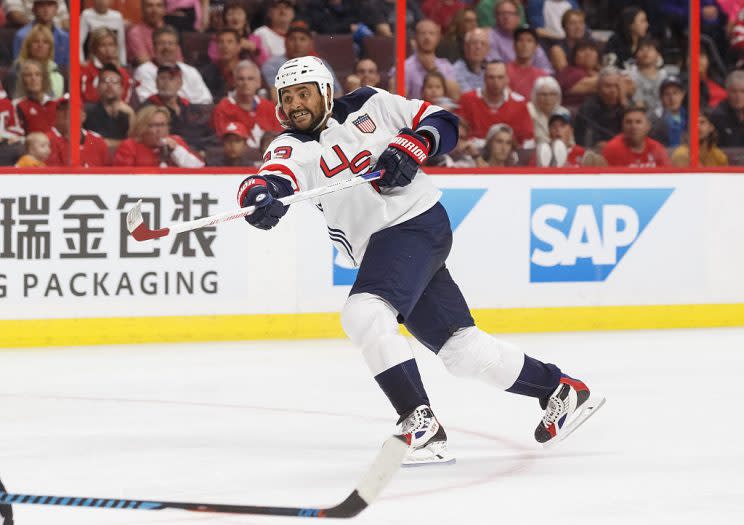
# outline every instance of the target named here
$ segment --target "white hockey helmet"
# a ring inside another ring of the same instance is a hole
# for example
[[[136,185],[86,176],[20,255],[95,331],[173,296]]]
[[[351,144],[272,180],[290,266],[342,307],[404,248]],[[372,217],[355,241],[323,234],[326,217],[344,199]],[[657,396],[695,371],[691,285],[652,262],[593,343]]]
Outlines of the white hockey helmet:
[[[333,109],[334,81],[333,75],[325,65],[322,60],[314,56],[305,56],[286,61],[280,68],[275,79],[275,86],[277,94],[276,116],[281,125],[286,129],[291,127],[289,119],[281,107],[281,90],[286,87],[298,84],[313,82],[317,85],[321,96],[324,101],[324,117],[318,127],[324,122]]]

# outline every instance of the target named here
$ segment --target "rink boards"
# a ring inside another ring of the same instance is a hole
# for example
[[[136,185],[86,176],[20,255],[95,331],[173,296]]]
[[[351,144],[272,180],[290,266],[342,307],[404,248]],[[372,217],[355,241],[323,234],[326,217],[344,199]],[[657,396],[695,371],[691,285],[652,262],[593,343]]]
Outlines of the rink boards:
[[[232,209],[239,175],[96,176],[4,176],[0,200],[0,347],[164,341],[328,337],[342,336],[338,315],[356,273],[331,245],[322,215],[310,203],[295,205],[275,230],[263,233],[239,221],[184,235],[139,244],[126,234],[125,211],[141,197],[146,221],[154,228]],[[454,246],[447,266],[460,285],[481,326],[490,331],[542,331],[744,325],[744,197],[744,176],[719,174],[669,175],[433,176],[454,228]]]

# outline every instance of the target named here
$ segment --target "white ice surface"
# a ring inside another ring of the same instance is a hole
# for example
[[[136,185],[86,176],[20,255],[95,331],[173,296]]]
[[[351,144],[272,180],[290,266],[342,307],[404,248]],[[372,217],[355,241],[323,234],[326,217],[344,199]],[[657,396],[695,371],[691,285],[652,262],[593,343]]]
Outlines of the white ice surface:
[[[309,341],[158,345],[0,351],[0,476],[10,492],[43,494],[289,506],[321,506],[336,504],[351,490],[387,435],[393,432],[395,415],[369,375],[360,355],[346,341]],[[541,413],[535,400],[499,392],[479,384],[450,377],[435,357],[421,348],[416,351],[434,409],[447,430],[457,465],[402,469],[379,500],[353,521],[360,524],[467,524],[732,524],[744,522],[744,419],[742,415],[744,329],[725,329],[502,336],[519,344],[529,354],[557,364],[607,396],[607,404],[561,446],[544,452],[531,437]],[[303,519],[206,515],[174,511],[91,510],[16,505],[16,525],[264,524],[303,523]]]

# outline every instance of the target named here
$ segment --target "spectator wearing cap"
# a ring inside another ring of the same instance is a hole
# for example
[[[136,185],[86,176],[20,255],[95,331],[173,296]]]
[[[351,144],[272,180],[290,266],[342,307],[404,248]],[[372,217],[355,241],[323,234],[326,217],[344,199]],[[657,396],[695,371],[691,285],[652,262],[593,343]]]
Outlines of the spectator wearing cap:
[[[589,96],[596,93],[598,84],[600,65],[599,49],[594,41],[586,39],[578,42],[574,45],[570,53],[570,61],[568,66],[560,70],[556,76],[564,95],[564,101],[567,106],[576,107],[584,103]]]
[[[150,96],[142,105],[153,105],[164,108],[170,113],[170,129],[172,133],[181,137],[193,149],[197,151],[203,151],[216,142],[214,135],[209,127],[204,125],[203,111],[195,111],[194,106],[186,99],[178,95],[182,88],[183,80],[180,68],[175,64],[159,66],[156,80],[157,94]]]
[[[26,135],[35,132],[47,133],[54,125],[56,109],[56,99],[49,97],[49,81],[46,72],[38,61],[31,59],[27,59],[20,66],[20,80],[16,87],[16,99],[14,103],[19,122]]]
[[[123,78],[119,68],[111,64],[105,64],[101,69],[98,77],[97,90],[99,95],[98,101],[87,110],[86,118],[83,122],[83,127],[102,136],[110,148],[118,147],[127,136],[134,122],[134,111],[127,103],[122,100],[123,92]]]
[[[685,87],[680,78],[672,75],[665,78],[660,87],[659,95],[661,102],[660,106],[650,112],[652,124],[650,136],[667,147],[675,147],[681,144],[688,127],[688,118],[687,111],[683,104],[686,92]]]
[[[594,41],[599,53],[600,48],[590,36],[587,30],[584,12],[579,9],[570,9],[565,12],[561,18],[561,26],[565,36],[550,46],[548,54],[551,63],[555,71],[558,72],[569,65],[569,59],[572,50],[575,45],[582,40],[589,40]]]
[[[37,16],[35,9],[37,4],[44,3],[53,4],[58,4],[52,18],[55,25],[66,30],[69,29],[69,13],[66,1],[38,0],[4,0],[3,5],[8,25],[16,27],[24,26],[34,21]]]
[[[295,0],[270,0],[266,15],[268,23],[256,29],[253,34],[262,41],[262,48],[267,51],[270,57],[273,57],[285,55],[285,38],[288,37],[288,31],[296,13],[295,9],[296,5]]]
[[[116,38],[118,53],[118,60],[120,64],[127,64],[124,22],[122,14],[118,11],[111,9],[111,4],[112,0],[95,0],[93,7],[84,9],[80,17],[80,61],[86,60],[85,46],[89,33],[100,28],[108,28]]]
[[[200,168],[204,166],[204,162],[193,152],[189,148],[182,137],[170,133],[170,114],[167,109],[157,106],[149,105],[142,108],[137,112],[132,130],[129,138],[123,141],[116,151],[113,162],[114,166],[134,166]]]
[[[540,38],[551,39],[555,40],[564,38],[565,34],[561,23],[563,15],[570,9],[578,9],[579,6],[576,0],[527,0],[526,5],[526,13],[529,24],[536,28],[537,33]]]
[[[518,157],[516,151],[517,145],[514,130],[507,124],[502,123],[495,124],[489,128],[481,154],[476,160],[476,165],[480,167],[497,166],[501,167],[514,166],[518,164]]]
[[[222,29],[231,29],[236,31],[238,35],[240,47],[239,58],[253,60],[259,67],[267,60],[269,56],[268,52],[264,49],[262,41],[255,34],[251,34],[250,22],[246,6],[241,2],[236,0],[232,0],[224,6],[222,13]],[[217,38],[219,30],[214,38],[210,41],[208,49],[208,56],[212,62],[217,63],[220,61]]]
[[[166,25],[153,32],[154,56],[152,60],[141,65],[135,70],[134,78],[137,83],[136,92],[140,101],[144,101],[150,96],[156,93],[156,79],[158,66],[165,64],[177,64],[183,76],[183,86],[179,95],[187,99],[191,104],[210,104],[214,101],[211,94],[199,72],[193,67],[177,60],[181,53],[178,41],[178,33],[173,27]]]
[[[711,114],[711,120],[716,128],[719,139],[719,145],[722,147],[742,147],[744,144],[744,70],[736,70],[729,73],[725,85],[727,93],[727,98],[716,107]]]
[[[454,64],[454,77],[463,93],[475,90],[483,87],[483,71],[488,52],[489,40],[488,33],[485,29],[479,28],[475,28],[465,34],[464,41],[464,56]]]
[[[550,142],[549,123],[549,119],[551,115],[557,112],[569,112],[566,108],[562,106],[562,91],[557,81],[553,77],[545,76],[537,79],[533,87],[530,101],[528,104],[528,110],[533,122],[535,140],[537,144]]]
[[[234,89],[234,85],[233,70],[240,60],[240,36],[236,30],[228,28],[222,28],[216,35],[218,54],[217,62],[213,62],[208,64],[201,69],[201,74],[214,99],[218,100],[224,97],[227,92]]]
[[[666,150],[662,144],[648,137],[650,126],[647,110],[644,106],[630,106],[624,110],[622,121],[622,132],[607,142],[602,150],[602,154],[607,161],[609,166],[636,167],[648,168],[669,166],[670,162]]]
[[[218,133],[226,128],[229,123],[234,122],[240,123],[245,127],[249,134],[247,141],[250,148],[257,149],[264,133],[272,131],[281,132],[282,128],[275,115],[275,106],[267,100],[256,95],[261,85],[261,78],[259,70],[253,62],[245,60],[238,63],[234,71],[235,90],[231,92],[217,104],[212,115],[212,128]]]
[[[589,96],[578,110],[575,121],[575,134],[577,143],[587,148],[592,148],[605,142],[618,134],[622,127],[622,116],[626,101],[625,90],[619,69],[613,66],[609,66],[599,71],[597,94]]]
[[[515,30],[514,39],[515,59],[507,64],[507,71],[510,81],[510,89],[526,98],[530,96],[535,82],[540,77],[547,76],[551,73],[545,70],[534,66],[534,57],[539,46],[537,36],[535,29],[528,26],[521,26]]]
[[[128,103],[131,98],[133,87],[132,80],[127,70],[120,64],[115,35],[110,29],[102,27],[91,32],[89,40],[89,61],[81,65],[80,75],[81,85],[81,96],[84,103],[96,103],[99,99],[98,81],[101,70],[106,65],[116,68],[120,72],[122,91],[122,100]]]
[[[448,90],[452,93],[454,100],[459,97],[460,90],[454,78],[454,66],[447,60],[436,56],[435,51],[441,39],[441,31],[439,25],[428,19],[423,19],[416,25],[415,40],[415,52],[406,59],[404,67],[405,71],[406,94],[407,98],[420,99],[424,76],[429,72],[437,70],[448,79]],[[394,79],[394,72],[391,71],[390,77]]]
[[[652,38],[648,37],[640,40],[634,56],[635,60],[627,69],[636,87],[632,103],[645,105],[651,112],[655,111],[661,104],[659,97],[660,88],[668,73],[662,68],[663,62],[659,42]]]
[[[247,141],[250,137],[249,132],[241,122],[229,122],[219,133],[222,143],[222,149],[220,153],[216,155],[211,155],[207,157],[207,166],[224,166],[231,167],[246,166],[254,166],[254,160],[251,156],[248,148]]]
[[[27,59],[34,59],[41,64],[49,81],[49,95],[53,98],[59,98],[64,92],[65,80],[54,60],[54,44],[53,37],[49,29],[43,25],[35,25],[28,33],[21,46],[19,56],[8,71],[4,80],[5,84],[14,89],[19,78],[20,65]]]
[[[306,21],[298,20],[292,23],[288,31],[286,41],[286,54],[272,57],[260,68],[266,85],[272,88],[274,87],[276,76],[280,68],[287,60],[304,56],[317,56],[314,50],[313,36]],[[332,74],[334,78],[334,90],[337,97],[343,94],[343,89],[336,77],[331,66],[328,62],[321,58],[326,66]],[[276,101],[276,93],[273,89],[271,95],[274,101]]]
[[[54,40],[54,62],[60,67],[69,65],[69,37],[68,33],[56,25],[55,18],[59,13],[61,5],[65,6],[65,3],[57,0],[34,0],[32,9],[33,19],[15,33],[13,40],[13,58],[18,57],[22,43],[31,29],[36,25],[44,25],[52,32]],[[9,7],[6,1],[6,9]]]
[[[518,4],[518,0],[503,0],[495,7],[496,17],[496,25],[489,30],[490,40],[490,49],[487,60],[500,59],[507,63],[515,60],[516,56],[514,41],[515,31],[520,25]],[[537,47],[532,65],[542,69],[552,74],[552,67],[542,47]]]
[[[548,120],[549,130],[549,142],[545,143],[539,144],[536,154],[537,161],[537,165],[545,167],[549,166],[558,167],[578,167],[582,165],[585,149],[575,143],[570,112],[564,110],[560,110],[553,113]]]
[[[534,129],[525,98],[510,89],[506,65],[500,61],[492,61],[487,64],[484,73],[484,88],[463,94],[459,101],[460,108],[457,113],[469,123],[472,138],[481,139],[485,138],[488,131],[494,124],[506,123],[513,129],[516,140],[520,148],[527,149],[534,148]]]
[[[165,13],[165,0],[142,0],[142,21],[134,25],[128,30],[126,35],[127,55],[129,61],[136,66],[143,64],[151,60],[154,55],[153,36],[153,32],[165,25],[164,19]],[[182,57],[179,49],[176,60],[181,61]]]
[[[706,167],[711,166],[727,166],[729,163],[727,155],[718,147],[718,134],[711,120],[712,109],[706,108],[701,111],[698,122],[699,136],[699,164]],[[690,161],[689,146],[686,144],[682,144],[674,150],[671,156],[671,162],[676,167],[689,167]]]

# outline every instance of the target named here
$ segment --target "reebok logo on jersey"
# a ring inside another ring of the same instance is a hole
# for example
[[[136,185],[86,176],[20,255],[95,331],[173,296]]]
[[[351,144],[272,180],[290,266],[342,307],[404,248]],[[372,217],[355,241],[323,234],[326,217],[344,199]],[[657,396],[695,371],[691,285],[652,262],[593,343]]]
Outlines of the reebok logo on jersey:
[[[605,281],[636,241],[673,192],[673,188],[599,189],[533,189],[531,193],[530,282],[600,282]]]
[[[427,155],[422,146],[418,143],[410,140],[400,135],[398,135],[392,140],[391,145],[406,152],[417,160],[421,164],[427,159]]]

